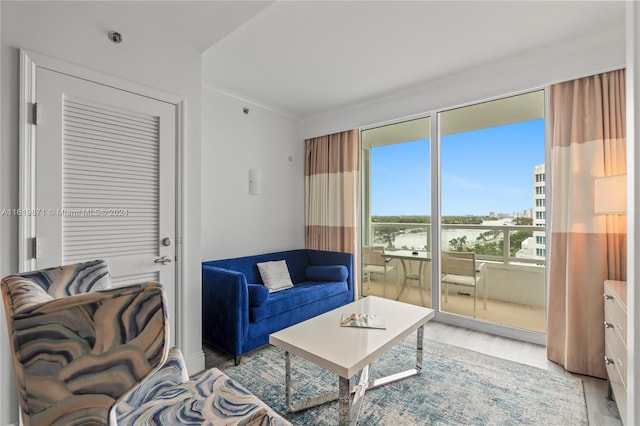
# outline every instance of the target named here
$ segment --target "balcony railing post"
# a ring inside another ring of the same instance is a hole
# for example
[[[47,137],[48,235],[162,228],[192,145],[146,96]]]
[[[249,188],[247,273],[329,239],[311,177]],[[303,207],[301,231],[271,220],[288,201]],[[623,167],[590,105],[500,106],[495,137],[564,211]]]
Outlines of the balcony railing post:
[[[507,227],[502,229],[503,235],[503,261],[504,265],[509,263],[510,253],[510,231]]]

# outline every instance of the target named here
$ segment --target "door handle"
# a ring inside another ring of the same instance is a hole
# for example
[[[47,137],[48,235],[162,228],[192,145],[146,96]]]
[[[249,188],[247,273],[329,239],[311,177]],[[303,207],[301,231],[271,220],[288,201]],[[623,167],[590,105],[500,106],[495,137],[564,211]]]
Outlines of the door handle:
[[[160,263],[164,265],[168,263],[171,263],[172,261],[171,257],[164,255],[166,256],[163,256],[154,260],[154,263]]]

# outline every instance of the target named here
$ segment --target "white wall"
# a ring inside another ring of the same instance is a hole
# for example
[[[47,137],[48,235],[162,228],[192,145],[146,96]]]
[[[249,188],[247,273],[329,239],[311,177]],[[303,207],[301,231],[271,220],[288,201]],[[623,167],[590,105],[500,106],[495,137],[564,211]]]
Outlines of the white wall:
[[[202,103],[202,261],[270,252],[304,247],[304,142],[301,137],[298,121],[282,113],[209,88],[203,88]],[[262,195],[250,195],[248,189],[248,169],[259,169],[262,177]],[[296,159],[293,165],[287,164],[287,159],[291,154]],[[245,107],[250,109],[248,115],[242,111]]]
[[[74,2],[61,3],[39,2],[2,2],[1,18],[1,77],[0,182],[0,208],[18,208],[18,122],[19,48],[23,48],[179,96],[186,100],[185,147],[185,211],[187,224],[184,237],[186,256],[183,260],[185,269],[185,280],[179,283],[183,297],[180,308],[183,314],[178,338],[192,374],[204,368],[204,360],[201,344],[200,190],[201,94],[201,60],[200,53],[185,46],[178,45],[169,38],[163,39],[139,31],[134,24],[116,29],[124,34],[125,40],[121,45],[115,45],[108,41],[106,34],[111,28],[108,16],[84,16]],[[0,426],[18,421],[17,405],[5,324],[0,329]],[[1,217],[0,276],[18,272],[17,237],[18,221],[12,217]]]
[[[560,44],[546,50],[532,52],[488,66],[472,69],[437,80],[403,93],[308,119],[303,122],[303,135],[305,139],[351,129],[363,127],[422,114],[439,109],[454,107],[541,87],[554,83],[623,67],[625,63],[625,39],[624,28],[597,34],[572,42]],[[424,55],[428,55],[427,48]]]

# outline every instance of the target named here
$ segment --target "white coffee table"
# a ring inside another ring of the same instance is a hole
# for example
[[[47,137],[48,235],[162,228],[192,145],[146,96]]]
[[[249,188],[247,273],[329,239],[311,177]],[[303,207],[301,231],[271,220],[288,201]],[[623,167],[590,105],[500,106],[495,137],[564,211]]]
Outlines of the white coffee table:
[[[270,343],[285,350],[286,378],[286,402],[291,411],[299,411],[339,399],[339,425],[356,424],[365,391],[418,374],[422,370],[423,325],[435,315],[431,309],[373,296],[369,296],[270,335]],[[291,391],[291,371],[290,354],[294,354],[337,374],[339,378],[338,392],[328,394],[293,403]],[[387,351],[417,329],[416,367],[393,375],[377,379],[369,379],[369,365]],[[367,313],[381,315],[386,322],[386,329],[370,329],[340,326],[342,314]],[[362,370],[359,384],[350,389],[349,379]],[[353,401],[351,397],[351,392],[355,392]]]

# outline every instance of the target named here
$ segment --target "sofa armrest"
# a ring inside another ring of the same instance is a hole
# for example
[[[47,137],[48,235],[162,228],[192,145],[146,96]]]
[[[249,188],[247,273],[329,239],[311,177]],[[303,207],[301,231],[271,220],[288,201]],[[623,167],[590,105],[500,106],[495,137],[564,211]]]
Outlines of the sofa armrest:
[[[348,272],[347,280],[347,284],[350,291],[353,295],[354,289],[353,262],[353,254],[344,252],[340,252],[317,250],[307,250],[309,261],[309,265],[315,266],[326,265],[342,265],[346,267]]]
[[[241,353],[241,344],[248,330],[249,316],[249,306],[248,287],[245,275],[240,272],[208,265],[202,265],[202,331],[204,339],[224,350],[233,354]]]
[[[269,289],[265,285],[261,284],[248,284],[248,292],[249,302],[250,306],[260,306],[264,305],[267,301],[269,296]]]

